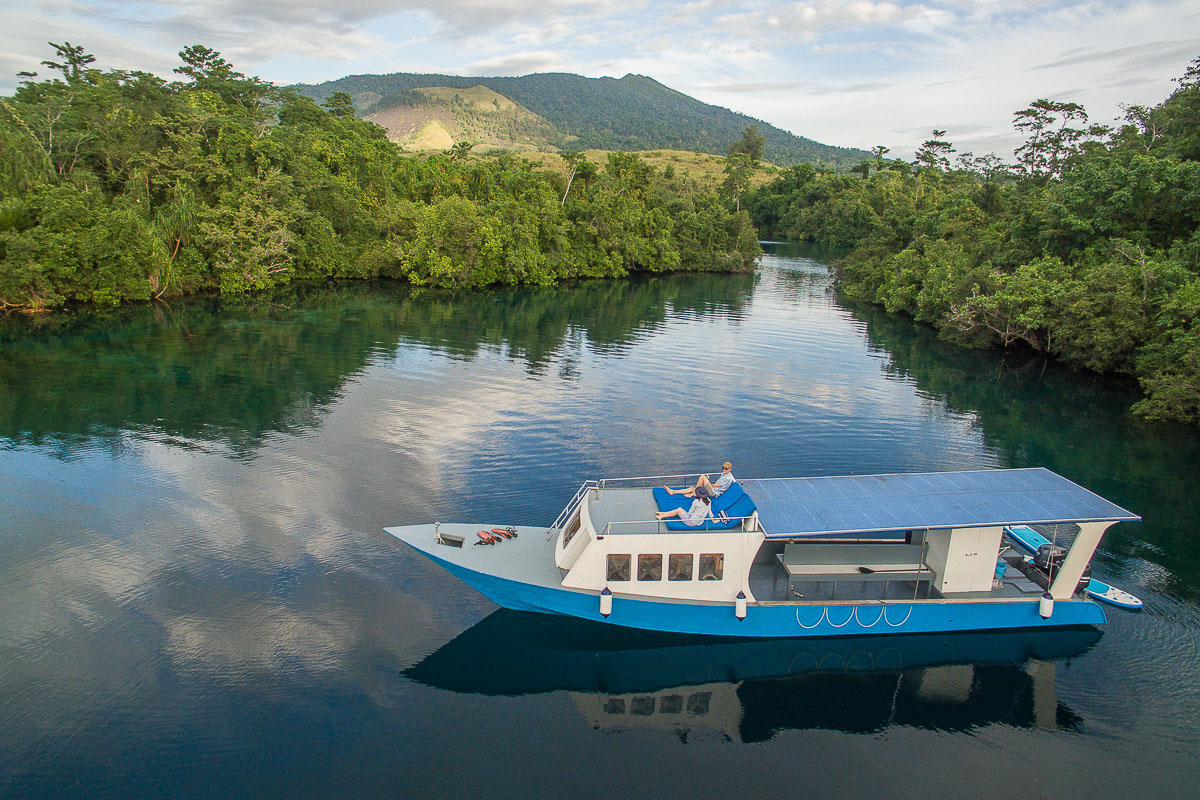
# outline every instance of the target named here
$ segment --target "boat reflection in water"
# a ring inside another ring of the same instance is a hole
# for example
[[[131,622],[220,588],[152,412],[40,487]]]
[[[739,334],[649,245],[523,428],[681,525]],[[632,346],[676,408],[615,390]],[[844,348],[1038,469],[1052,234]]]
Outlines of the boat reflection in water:
[[[1086,653],[1102,636],[1095,628],[1049,631],[786,640],[727,640],[631,631],[569,619],[500,609],[405,672],[405,676],[429,686],[461,693],[513,696],[566,690],[588,723],[600,730],[656,729],[673,732],[684,740],[765,741],[784,729],[826,729],[857,733],[875,732],[897,725],[957,732],[994,724],[1052,729],[1077,729],[1082,719],[1056,699],[1054,662]]]

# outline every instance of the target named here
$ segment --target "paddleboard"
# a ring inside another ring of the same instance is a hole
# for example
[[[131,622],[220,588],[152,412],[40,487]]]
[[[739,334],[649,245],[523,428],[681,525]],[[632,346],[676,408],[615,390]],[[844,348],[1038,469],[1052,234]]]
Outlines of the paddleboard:
[[[1122,608],[1133,610],[1142,608],[1145,602],[1129,593],[1092,578],[1085,589],[1085,593],[1094,599]],[[1038,548],[1045,544],[1050,544],[1049,540],[1028,526],[1018,525],[1005,527],[1005,531],[1013,542],[1031,555],[1026,557],[1027,562],[1032,563],[1032,554],[1036,554]]]

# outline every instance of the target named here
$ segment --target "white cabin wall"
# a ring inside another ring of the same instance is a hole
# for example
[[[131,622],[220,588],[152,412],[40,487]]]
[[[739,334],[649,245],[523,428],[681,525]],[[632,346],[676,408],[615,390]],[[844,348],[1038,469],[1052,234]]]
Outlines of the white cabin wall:
[[[924,538],[927,543],[926,562],[935,574],[934,587],[941,593],[990,591],[1002,536],[1002,527],[988,527],[930,530]]]
[[[591,539],[588,545],[578,556],[563,581],[563,587],[600,591],[606,586],[616,595],[640,596],[718,602],[733,602],[740,590],[753,602],[748,583],[749,570],[764,537],[762,533],[738,532],[725,533],[615,534]],[[636,581],[637,556],[642,554],[661,554],[663,559],[663,579],[656,581]],[[694,554],[693,579],[689,581],[670,581],[666,579],[669,554]],[[632,581],[607,582],[607,557],[610,553],[632,555]],[[724,555],[723,578],[718,581],[698,581],[699,554],[720,553]]]
[[[580,522],[580,528],[574,535],[569,543],[564,548],[563,543],[565,531],[559,534],[555,549],[555,565],[561,569],[570,569],[587,546],[595,537],[595,533],[591,523],[590,504],[594,493],[590,490],[584,494],[576,513]],[[571,516],[564,527],[569,528],[575,518]]]

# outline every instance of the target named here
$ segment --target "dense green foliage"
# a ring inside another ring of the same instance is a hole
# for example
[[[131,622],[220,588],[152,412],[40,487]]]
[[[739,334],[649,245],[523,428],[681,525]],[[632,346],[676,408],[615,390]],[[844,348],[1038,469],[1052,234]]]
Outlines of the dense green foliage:
[[[1200,422],[1200,62],[1197,58],[1171,97],[1155,108],[1129,107],[1125,124],[1116,130],[1088,125],[1085,111],[1076,104],[1040,100],[1016,115],[1015,126],[1029,136],[1011,167],[992,157],[961,156],[957,169],[949,166],[953,149],[940,130],[919,150],[914,163],[883,161],[884,149],[856,175],[834,175],[802,164],[742,201],[763,232],[854,248],[838,267],[844,292],[934,325],[946,339],[973,346],[1021,345],[1089,370],[1137,376],[1146,395],[1134,409],[1151,418]]]
[[[737,139],[748,126],[757,126],[765,139],[764,159],[782,165],[809,162],[849,167],[869,155],[864,151],[821,144],[727,109],[709,105],[667,87],[650,78],[631,74],[619,79],[606,77],[594,79],[566,73],[548,73],[514,77],[473,77],[426,74],[395,73],[386,75],[356,75],[318,85],[300,85],[295,88],[321,102],[336,91],[372,99],[359,110],[372,110],[414,103],[414,89],[425,87],[468,88],[481,85],[507,97],[554,124],[564,133],[562,144],[571,149],[646,150],[673,149],[725,154],[729,143]]]
[[[62,62],[45,62],[61,74],[50,80],[27,79],[12,97],[0,100],[0,301],[4,307],[47,308],[70,302],[113,303],[216,289],[235,294],[304,279],[394,277],[416,284],[446,287],[553,283],[563,279],[682,269],[746,270],[759,251],[748,216],[730,212],[717,195],[663,180],[636,155],[616,153],[568,187],[563,177],[511,158],[403,157],[380,128],[355,117],[349,96],[334,93],[320,107],[308,98],[236,72],[219,54],[197,45],[182,52],[181,81],[169,83],[148,73],[91,69],[91,56],[68,44],[55,46]]]

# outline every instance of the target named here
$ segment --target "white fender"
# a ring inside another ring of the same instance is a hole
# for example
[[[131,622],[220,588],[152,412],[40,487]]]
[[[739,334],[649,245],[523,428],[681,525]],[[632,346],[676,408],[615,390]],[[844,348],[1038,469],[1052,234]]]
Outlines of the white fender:
[[[744,620],[747,615],[747,599],[745,594],[743,591],[739,591],[736,597],[735,604],[735,615],[739,621]]]
[[[606,585],[600,594],[600,612],[603,617],[607,618],[612,612],[613,599],[611,590]]]
[[[1049,619],[1053,612],[1054,604],[1054,600],[1049,592],[1043,593],[1039,602],[1039,614],[1044,619]]]

